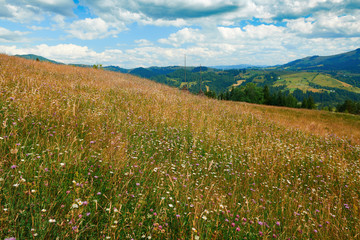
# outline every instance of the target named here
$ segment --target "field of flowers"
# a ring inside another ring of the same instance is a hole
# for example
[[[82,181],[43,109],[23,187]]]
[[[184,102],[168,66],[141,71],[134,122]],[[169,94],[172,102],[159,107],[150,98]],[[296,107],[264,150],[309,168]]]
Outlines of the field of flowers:
[[[219,101],[197,96],[146,80],[110,72],[44,63],[0,55],[0,239],[258,239],[360,239],[360,161],[360,149],[358,145],[345,139],[340,130],[332,135],[308,127],[305,120],[299,123],[286,109],[255,106],[248,104]],[[358,118],[349,122],[344,114],[325,113],[333,118],[332,122],[359,133]],[[330,125],[322,124],[321,111],[293,110],[302,112],[317,129],[329,129]],[[271,118],[277,110],[282,119]]]

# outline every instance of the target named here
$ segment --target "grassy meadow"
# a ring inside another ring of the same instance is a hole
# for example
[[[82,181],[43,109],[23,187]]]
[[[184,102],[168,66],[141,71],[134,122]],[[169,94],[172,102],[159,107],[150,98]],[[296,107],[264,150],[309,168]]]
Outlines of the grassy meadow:
[[[12,238],[21,239],[312,239],[360,239],[360,204],[359,200],[360,162],[360,117],[345,114],[282,108],[213,100],[132,76],[99,70],[51,64],[0,55],[0,239]]]
[[[345,90],[356,93],[360,93],[360,89],[351,85],[336,79],[327,74],[320,73],[314,72],[299,72],[295,73],[281,75],[281,79],[276,82],[273,86],[280,86],[284,85],[293,92],[295,89],[299,89],[305,92],[307,91],[318,92],[327,91],[326,87],[336,88]],[[314,83],[320,86],[325,87],[324,89],[314,88],[309,85],[309,83]]]

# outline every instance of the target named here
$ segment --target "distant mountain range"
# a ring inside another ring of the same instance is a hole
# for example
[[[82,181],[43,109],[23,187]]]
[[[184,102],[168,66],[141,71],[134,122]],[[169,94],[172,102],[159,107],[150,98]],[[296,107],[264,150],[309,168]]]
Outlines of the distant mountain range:
[[[245,64],[241,64],[239,65],[227,65],[211,66],[210,68],[218,69],[223,70],[240,69],[256,68],[260,68],[269,67],[265,65],[253,65]]]
[[[279,69],[286,69],[299,71],[300,70],[309,70],[332,71],[330,70],[339,71],[347,71],[359,73],[360,71],[360,47],[358,49],[348,52],[330,56],[311,56],[293,61],[277,67]],[[116,66],[105,66],[104,69],[107,70],[124,73],[128,73],[143,77],[148,78],[158,75],[171,73],[184,67],[179,66],[157,67],[127,69]],[[201,68],[208,70],[209,68],[221,70],[241,69],[258,68],[265,68],[268,66],[260,66],[245,64],[241,64],[239,65],[230,65],[203,67]],[[32,54],[28,54],[26,55],[15,55],[15,56],[33,60],[44,61],[59,64],[64,64],[59,62],[45,58],[44,57]],[[68,64],[71,65],[85,67],[93,67],[93,65],[79,64]]]
[[[313,56],[300,59],[290,62],[280,67],[287,69],[298,70],[319,70],[324,71],[322,70],[329,71],[333,70],[336,71],[347,71],[360,73],[360,48],[356,49],[356,50],[340,54],[329,56]]]

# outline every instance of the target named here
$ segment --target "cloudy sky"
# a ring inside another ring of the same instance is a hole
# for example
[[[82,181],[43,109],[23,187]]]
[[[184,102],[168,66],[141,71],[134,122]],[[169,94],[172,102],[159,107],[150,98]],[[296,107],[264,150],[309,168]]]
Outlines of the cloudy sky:
[[[300,58],[313,55],[330,55],[353,50],[360,47],[360,0],[183,0],[0,0],[0,52],[11,55],[20,54],[35,54],[66,63],[76,63],[114,65],[127,68],[143,66],[159,66],[182,65],[186,53],[188,65],[233,65],[238,64],[271,65],[282,64]]]

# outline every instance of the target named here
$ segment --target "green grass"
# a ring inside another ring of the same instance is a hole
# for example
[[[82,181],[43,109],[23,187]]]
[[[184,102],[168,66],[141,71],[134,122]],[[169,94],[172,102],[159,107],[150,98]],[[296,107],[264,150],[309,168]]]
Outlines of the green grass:
[[[35,239],[194,239],[355,239],[359,237],[359,167],[360,148],[339,136],[326,136],[297,128],[291,123],[284,123],[267,117],[268,111],[281,112],[283,108],[261,108],[264,114],[259,114],[257,105],[224,102],[196,96],[142,79],[115,73],[35,62],[0,55],[0,124],[0,238]],[[322,124],[317,111],[304,111],[310,121]],[[334,113],[333,118],[346,127],[349,125]],[[291,114],[284,110],[282,119],[291,119]],[[355,132],[360,127],[350,126]]]
[[[360,93],[360,88],[354,87],[349,84],[340,81],[326,74],[311,72],[300,72],[296,73],[281,75],[281,79],[276,81],[275,86],[280,86],[285,85],[292,93],[295,89],[299,89],[305,92],[308,91],[318,92],[319,91],[329,91],[325,89],[327,88],[321,89],[317,89],[310,86],[309,83],[314,83],[320,86],[327,87],[343,89],[351,92]]]

